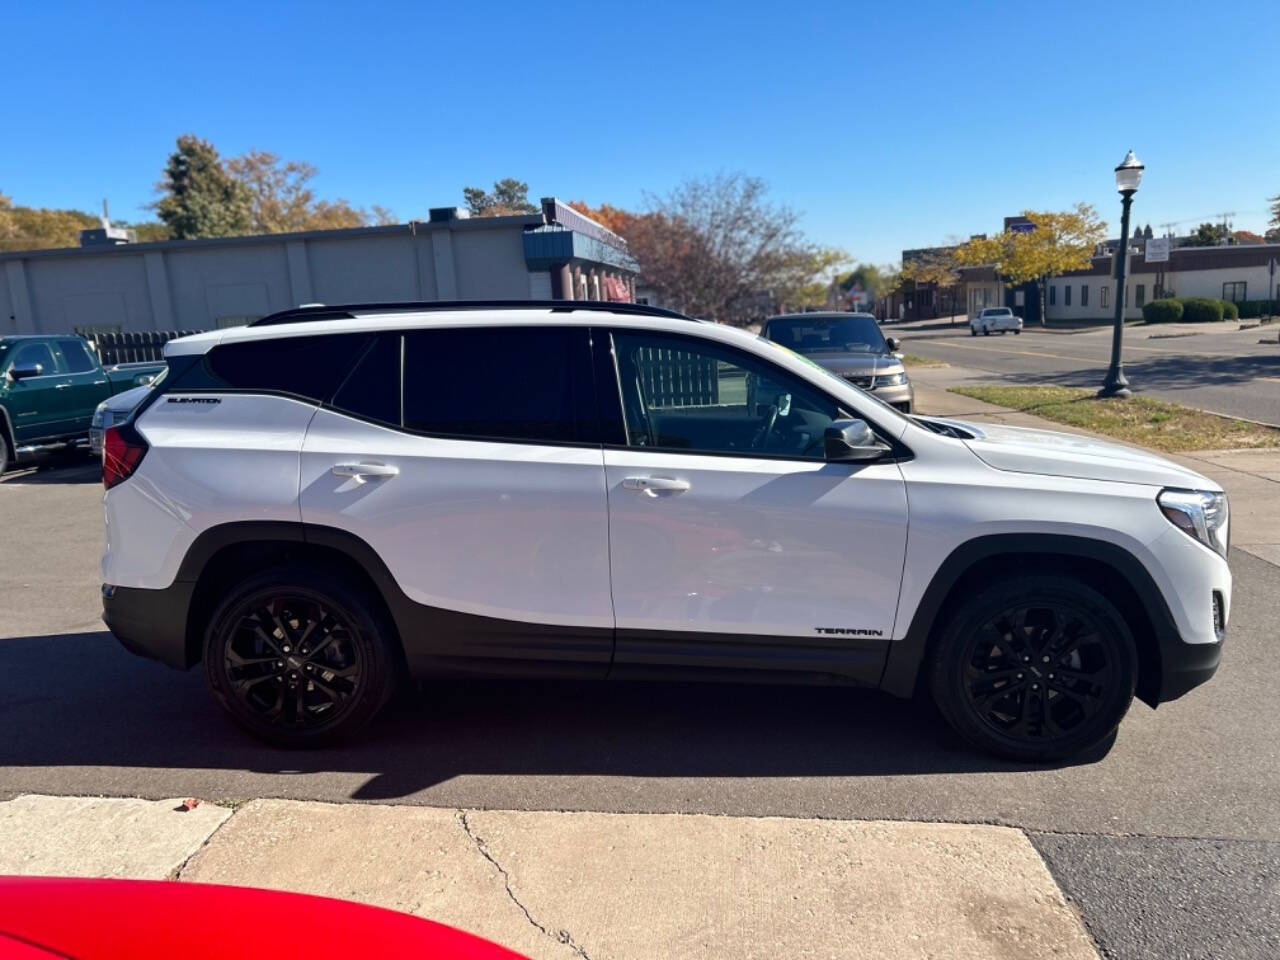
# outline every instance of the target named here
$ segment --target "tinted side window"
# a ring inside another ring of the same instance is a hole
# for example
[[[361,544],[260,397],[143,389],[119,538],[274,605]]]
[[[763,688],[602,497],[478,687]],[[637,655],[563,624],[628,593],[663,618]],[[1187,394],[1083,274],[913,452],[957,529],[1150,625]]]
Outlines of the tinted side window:
[[[59,339],[58,344],[67,366],[66,372],[74,374],[88,372],[96,368],[96,364],[89,354],[87,344],[80,339]]]
[[[398,427],[401,423],[401,360],[402,334],[380,334],[333,396],[332,406],[338,410]]]
[[[288,393],[313,400],[326,400],[331,397],[371,338],[369,334],[342,334],[247,341],[214,347],[207,355],[204,363],[174,383],[170,389],[208,389],[220,387]],[[200,366],[207,376],[200,376]]]
[[[42,375],[51,375],[58,372],[52,352],[45,342],[32,342],[19,345],[13,352],[11,366],[30,366],[38,364],[42,366]]]
[[[597,442],[588,331],[584,328],[558,327],[489,328],[418,330],[405,334],[403,405],[404,427],[426,433],[446,436],[542,442]]]

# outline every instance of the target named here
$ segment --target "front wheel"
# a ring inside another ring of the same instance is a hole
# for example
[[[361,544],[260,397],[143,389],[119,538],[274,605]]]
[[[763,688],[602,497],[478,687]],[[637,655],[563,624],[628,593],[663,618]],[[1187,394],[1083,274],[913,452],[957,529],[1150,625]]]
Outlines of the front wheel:
[[[12,459],[12,454],[6,436],[0,431],[0,476],[8,470]]]
[[[971,336],[977,336],[977,331],[976,327],[971,326]]]
[[[1043,575],[1018,578],[983,590],[956,609],[938,638],[930,667],[932,692],[941,712],[962,737],[980,749],[1007,758],[1025,761],[1064,759],[1088,750],[1113,736],[1133,698],[1137,676],[1137,656],[1133,637],[1118,611],[1104,596],[1085,584],[1065,577]]]
[[[232,589],[212,617],[206,635],[204,657],[207,679],[217,700],[235,721],[259,738],[283,746],[304,746],[342,739],[368,722],[388,700],[393,688],[392,630],[375,602],[324,569],[279,569],[253,576]]]
[[[1015,335],[1020,335],[1021,331],[1021,329],[1015,329],[1014,331]]]
[[[984,336],[989,336],[991,332],[989,328],[984,327],[982,332]]]

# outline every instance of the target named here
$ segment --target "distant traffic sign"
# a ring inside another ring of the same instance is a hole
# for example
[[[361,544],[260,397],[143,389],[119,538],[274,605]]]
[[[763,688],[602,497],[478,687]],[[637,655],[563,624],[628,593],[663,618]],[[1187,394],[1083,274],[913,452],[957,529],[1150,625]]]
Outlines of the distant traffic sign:
[[[1016,222],[1010,224],[1008,228],[1010,232],[1019,233],[1027,233],[1034,232],[1036,225],[1032,222]]]
[[[1170,245],[1169,237],[1148,239],[1145,244],[1145,262],[1150,263],[1169,261]]]

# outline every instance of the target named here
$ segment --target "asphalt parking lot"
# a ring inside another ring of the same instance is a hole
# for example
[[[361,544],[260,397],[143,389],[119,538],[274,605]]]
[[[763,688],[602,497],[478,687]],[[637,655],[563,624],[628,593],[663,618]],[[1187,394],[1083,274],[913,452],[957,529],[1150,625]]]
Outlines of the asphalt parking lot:
[[[1222,414],[1280,425],[1280,348],[1275,344],[1276,324],[1240,329],[1234,322],[1201,331],[1195,325],[1151,326],[1129,324],[1126,328],[1123,354],[1126,373],[1134,388],[1144,394]],[[903,338],[905,351],[982,372],[983,383],[1055,383],[1071,386],[1097,386],[1110,358],[1111,328],[1101,326],[1070,333],[1044,333],[1031,324],[1021,336],[1006,334],[972,337],[964,317],[953,324],[944,319],[885,326],[885,333]]]
[[[199,669],[182,674],[127,654],[101,626],[96,565],[101,548],[100,487],[92,467],[11,473],[0,486],[6,544],[0,562],[0,714],[8,735],[0,739],[0,799],[26,793],[229,799],[272,797],[496,809],[661,812],[997,823],[1025,828],[1106,952],[1114,956],[1274,956],[1280,953],[1280,751],[1274,734],[1280,725],[1274,615],[1280,590],[1280,568],[1237,550],[1231,558],[1236,581],[1230,638],[1223,666],[1211,683],[1156,711],[1136,703],[1110,752],[1073,765],[1025,768],[974,754],[958,743],[926,706],[850,690],[711,686],[477,682],[437,684],[396,704],[360,742],[335,750],[292,752],[262,747],[228,725],[205,692]]]

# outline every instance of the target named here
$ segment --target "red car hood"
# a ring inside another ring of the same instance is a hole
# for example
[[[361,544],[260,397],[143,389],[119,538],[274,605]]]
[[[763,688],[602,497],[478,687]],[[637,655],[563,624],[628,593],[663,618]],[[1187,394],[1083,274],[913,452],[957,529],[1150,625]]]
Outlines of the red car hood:
[[[305,957],[309,960],[410,957],[434,960],[528,960],[522,956],[460,930],[394,911],[328,898],[266,890],[180,882],[46,878],[0,877],[0,960],[36,960],[41,957],[73,957],[88,960],[160,960]]]

